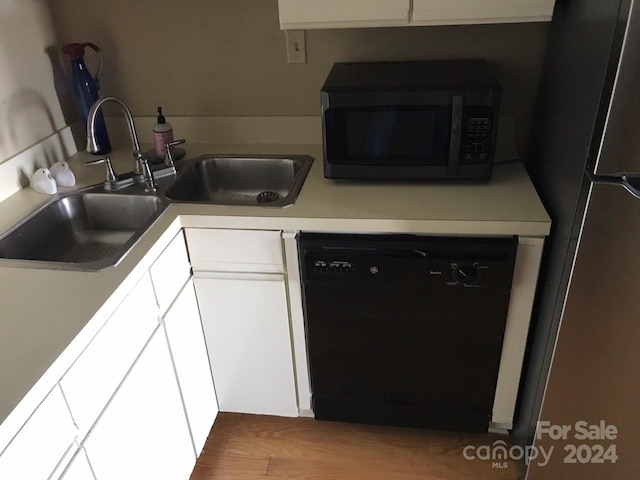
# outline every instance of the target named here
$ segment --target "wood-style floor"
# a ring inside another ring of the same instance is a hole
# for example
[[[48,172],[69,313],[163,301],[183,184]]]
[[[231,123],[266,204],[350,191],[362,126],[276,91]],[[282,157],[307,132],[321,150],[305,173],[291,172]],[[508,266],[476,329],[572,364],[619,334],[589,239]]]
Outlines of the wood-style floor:
[[[356,480],[360,479],[383,480],[518,480],[518,465],[512,461],[503,469],[493,468],[490,460],[466,460],[462,453],[466,445],[492,445],[494,441],[505,438],[498,436],[426,431],[422,430],[317,421],[305,418],[289,418],[221,413],[218,417],[190,480],[231,480],[282,479],[315,480]]]

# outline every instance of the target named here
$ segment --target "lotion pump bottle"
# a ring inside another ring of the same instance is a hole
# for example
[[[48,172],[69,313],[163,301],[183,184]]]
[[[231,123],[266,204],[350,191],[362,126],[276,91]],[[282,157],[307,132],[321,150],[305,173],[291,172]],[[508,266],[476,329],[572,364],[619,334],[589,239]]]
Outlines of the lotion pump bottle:
[[[157,112],[158,110],[157,122],[153,129],[154,134],[156,155],[160,158],[164,158],[165,152],[165,144],[174,141],[172,125],[166,121],[165,117],[162,114],[162,107],[158,107]]]

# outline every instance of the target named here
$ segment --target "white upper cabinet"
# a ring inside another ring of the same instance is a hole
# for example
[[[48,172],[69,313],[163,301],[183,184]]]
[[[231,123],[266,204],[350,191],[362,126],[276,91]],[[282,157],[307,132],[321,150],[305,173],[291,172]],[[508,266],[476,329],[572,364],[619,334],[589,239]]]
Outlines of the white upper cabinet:
[[[412,0],[336,0],[278,0],[280,24],[281,29],[312,29],[399,26],[443,25],[550,21],[552,16],[555,0]]]
[[[410,11],[410,0],[278,0],[280,24],[281,29],[347,28],[354,27],[401,26],[408,24]]]
[[[547,21],[551,20],[554,7],[555,0],[418,0],[413,0],[413,9],[411,23],[415,25],[436,25],[525,22]]]

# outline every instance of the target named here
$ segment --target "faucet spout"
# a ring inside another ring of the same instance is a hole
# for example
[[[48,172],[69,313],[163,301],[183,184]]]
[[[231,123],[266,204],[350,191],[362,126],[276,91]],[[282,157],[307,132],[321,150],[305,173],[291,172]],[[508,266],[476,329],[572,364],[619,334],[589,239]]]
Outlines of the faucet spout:
[[[91,108],[88,114],[87,123],[87,145],[86,150],[91,153],[98,153],[100,147],[98,143],[96,132],[96,117],[102,105],[108,102],[113,102],[120,106],[126,118],[131,139],[133,152],[132,154],[135,162],[133,171],[137,174],[142,174],[143,170],[141,162],[142,153],[135,126],[131,112],[124,102],[116,97],[105,97],[96,101]]]

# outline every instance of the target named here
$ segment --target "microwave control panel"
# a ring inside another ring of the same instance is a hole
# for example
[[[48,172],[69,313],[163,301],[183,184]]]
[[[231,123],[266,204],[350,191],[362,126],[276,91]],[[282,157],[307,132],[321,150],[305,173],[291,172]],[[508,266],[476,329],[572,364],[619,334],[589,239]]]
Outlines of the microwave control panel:
[[[472,117],[467,120],[464,150],[464,160],[468,162],[483,162],[488,159],[491,142],[492,128],[492,123],[491,118],[485,117]]]

